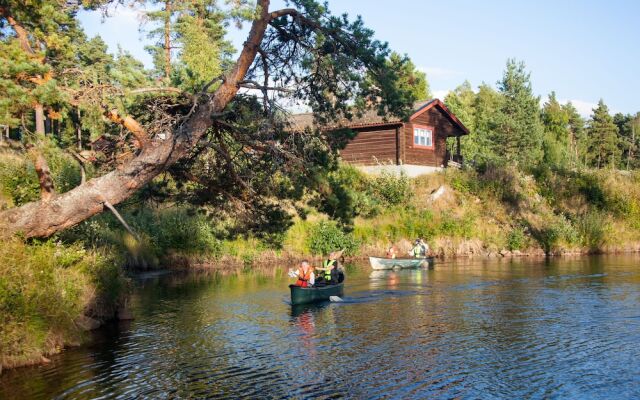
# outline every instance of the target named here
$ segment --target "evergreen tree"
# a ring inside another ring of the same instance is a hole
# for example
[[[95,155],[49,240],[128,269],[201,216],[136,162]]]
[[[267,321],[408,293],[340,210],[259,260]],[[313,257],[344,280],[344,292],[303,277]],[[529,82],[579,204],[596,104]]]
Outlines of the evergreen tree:
[[[427,78],[426,73],[419,71],[408,57],[407,55],[403,56],[394,52],[390,56],[388,62],[390,71],[395,71],[399,77],[397,81],[399,86],[407,89],[407,91],[411,93],[415,101],[424,101],[432,98],[432,96]]]
[[[463,83],[448,93],[444,100],[444,102],[451,112],[455,114],[472,133],[475,129],[475,118],[474,103],[476,98],[476,94],[473,90],[470,83],[466,80]]]
[[[200,88],[213,78],[222,75],[223,63],[229,63],[233,49],[230,42],[224,39],[225,33],[224,22],[225,14],[217,6],[215,1],[207,0],[191,0],[183,2],[183,6],[178,15],[175,26],[176,34],[175,42],[180,46],[179,59],[180,63],[177,67],[180,76],[174,84],[181,87],[190,88]]]
[[[545,164],[558,167],[566,165],[570,157],[570,147],[569,116],[566,109],[558,102],[555,92],[551,92],[548,101],[544,103],[542,110],[541,116],[544,127],[544,137],[543,144]]]
[[[172,0],[141,0],[140,2],[145,5],[151,4],[151,11],[145,11],[145,23],[149,23],[154,26],[148,33],[148,38],[154,40],[153,44],[144,47],[151,55],[154,63],[156,76],[165,80],[165,82],[169,82],[171,78],[172,68],[172,51],[175,46],[174,41],[176,34],[174,28],[176,5],[173,3],[181,4]]]
[[[498,122],[497,117],[504,101],[503,96],[486,83],[482,83],[479,87],[474,103],[474,133],[463,139],[463,151],[466,158],[471,159],[475,159],[480,162],[485,161],[496,161],[499,153],[496,152],[495,138],[497,135]]]
[[[570,156],[573,166],[586,165],[585,158],[586,150],[585,129],[585,121],[571,102],[569,102],[562,106],[568,118],[568,127]]]
[[[210,80],[221,75],[223,71],[223,62],[229,62],[233,49],[229,41],[223,39],[226,33],[225,22],[228,15],[219,8],[216,0],[151,0],[152,11],[145,11],[146,19],[153,27],[148,33],[148,37],[156,41],[145,48],[152,55],[157,76],[162,77],[166,84],[188,89],[195,89],[200,88]]]
[[[514,163],[524,167],[537,164],[542,158],[542,146],[543,128],[540,120],[539,103],[539,97],[534,96],[530,81],[530,74],[525,71],[525,63],[509,59],[503,77],[498,83],[498,87],[503,99],[497,118],[497,127],[493,138],[494,152],[501,161]]]
[[[590,165],[600,169],[608,165],[613,168],[620,159],[620,153],[618,137],[618,128],[614,122],[602,98],[593,112],[588,124],[588,158]]]

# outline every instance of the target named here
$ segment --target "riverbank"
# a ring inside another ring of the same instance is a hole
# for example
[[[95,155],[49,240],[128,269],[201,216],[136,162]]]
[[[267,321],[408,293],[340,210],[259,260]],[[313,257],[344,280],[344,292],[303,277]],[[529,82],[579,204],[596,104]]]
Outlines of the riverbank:
[[[0,363],[5,367],[41,362],[44,356],[57,352],[65,345],[77,344],[84,338],[83,332],[115,316],[127,293],[123,270],[152,270],[161,268],[226,270],[237,273],[258,268],[291,267],[304,258],[319,264],[323,256],[336,249],[344,249],[346,259],[363,259],[370,255],[383,256],[390,245],[394,244],[402,255],[407,253],[416,237],[424,238],[438,259],[467,257],[488,259],[635,252],[640,249],[640,173],[608,170],[537,170],[527,173],[509,167],[456,170],[449,170],[415,179],[392,175],[368,176],[349,166],[343,166],[326,177],[320,193],[310,193],[288,209],[288,215],[274,214],[274,220],[260,221],[261,231],[245,231],[234,214],[208,208],[199,209],[189,204],[146,200],[143,195],[117,207],[138,238],[132,236],[112,214],[104,213],[58,235],[50,241],[26,243],[16,238],[4,240],[0,252],[0,307],[3,311]],[[17,151],[0,154],[0,208],[17,206],[38,198],[39,186],[33,165]],[[72,157],[53,149],[47,149],[52,175],[60,193],[76,186],[82,178],[79,167]]]
[[[28,244],[17,238],[5,239],[0,247],[0,369],[39,364],[48,362],[46,357],[59,352],[66,346],[81,344],[86,337],[85,332],[96,328],[105,321],[116,317],[125,301],[128,285],[117,259],[98,251],[88,251],[77,245],[63,245],[52,241]]]

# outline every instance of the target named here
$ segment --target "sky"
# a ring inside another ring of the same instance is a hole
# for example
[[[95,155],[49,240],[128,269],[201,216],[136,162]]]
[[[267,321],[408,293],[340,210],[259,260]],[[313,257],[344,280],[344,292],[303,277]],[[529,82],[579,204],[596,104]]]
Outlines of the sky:
[[[351,16],[361,15],[366,25],[375,31],[377,39],[388,42],[392,50],[409,56],[417,67],[426,73],[434,96],[443,99],[448,92],[467,80],[475,87],[484,82],[494,86],[501,76],[508,58],[524,61],[531,76],[533,91],[544,100],[552,90],[562,102],[571,101],[583,115],[588,116],[599,99],[603,99],[612,112],[634,113],[640,111],[640,1],[632,0],[539,0],[535,1],[479,0],[329,0],[329,9],[335,14],[347,13]],[[148,41],[145,34],[140,32],[140,12],[123,6],[110,10],[110,16],[104,19],[99,12],[83,12],[79,17],[89,37],[100,34],[114,54],[119,45],[151,67],[151,57],[143,50]],[[228,35],[237,49],[246,37],[247,26],[241,31],[232,28]],[[271,8],[283,7],[283,0],[273,0]]]

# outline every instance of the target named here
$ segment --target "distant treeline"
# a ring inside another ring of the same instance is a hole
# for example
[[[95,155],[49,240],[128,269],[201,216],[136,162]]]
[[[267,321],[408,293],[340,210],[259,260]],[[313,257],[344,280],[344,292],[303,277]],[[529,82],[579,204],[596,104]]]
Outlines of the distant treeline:
[[[523,62],[509,60],[502,78],[498,83],[497,90],[484,82],[475,92],[467,80],[446,96],[445,103],[470,130],[471,134],[464,138],[462,150],[467,159],[476,163],[515,164],[522,168],[527,169],[533,166],[544,165],[556,168],[595,168],[634,169],[640,166],[638,154],[640,123],[640,111],[634,115],[618,113],[613,116],[602,99],[594,109],[588,121],[580,115],[572,103],[561,104],[552,91],[542,106],[539,98],[533,94],[530,78]]]

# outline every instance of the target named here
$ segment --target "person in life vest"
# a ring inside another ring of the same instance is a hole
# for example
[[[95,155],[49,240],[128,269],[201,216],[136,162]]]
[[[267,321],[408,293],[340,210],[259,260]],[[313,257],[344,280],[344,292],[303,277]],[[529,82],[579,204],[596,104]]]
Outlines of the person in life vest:
[[[393,245],[391,245],[388,249],[386,255],[387,258],[391,259],[395,259],[397,256],[397,250],[395,246]]]
[[[339,263],[339,258],[342,252],[333,252],[329,254],[327,259],[323,261],[322,268],[318,268],[321,272],[320,279],[324,284],[334,284],[342,282],[344,279],[344,274]]]
[[[296,286],[305,287],[309,287],[315,285],[315,277],[314,270],[307,260],[303,260],[301,264],[296,273],[297,280],[295,284]]]
[[[426,256],[428,249],[428,245],[421,239],[419,238],[415,240],[414,245],[409,254],[413,257],[417,258],[421,258],[426,257]]]

